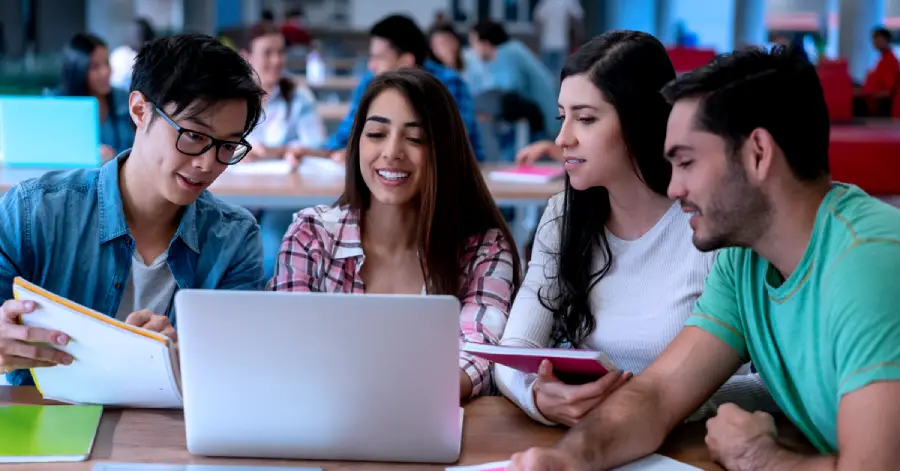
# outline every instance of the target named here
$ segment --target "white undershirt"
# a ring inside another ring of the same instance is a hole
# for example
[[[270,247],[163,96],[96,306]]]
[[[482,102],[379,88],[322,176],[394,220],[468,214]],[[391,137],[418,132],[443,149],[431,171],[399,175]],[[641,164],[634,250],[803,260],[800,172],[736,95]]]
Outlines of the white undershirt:
[[[606,235],[613,255],[613,262],[609,270],[590,292],[589,301],[595,317],[595,329],[579,348],[604,351],[617,367],[639,374],[663,351],[682,328],[703,288],[715,257],[715,253],[703,253],[694,248],[688,214],[681,210],[680,204],[674,203],[652,229],[638,239],[631,241],[619,239],[607,231]],[[543,307],[537,298],[538,289],[547,290],[556,274],[555,259],[546,253],[557,253],[559,244],[559,219],[562,209],[562,194],[552,197],[540,223],[527,274],[513,304],[501,344],[524,347],[550,347],[553,324],[552,312]],[[723,401],[736,402],[752,409],[769,408],[773,404],[760,379],[745,366],[698,414],[704,415]],[[535,407],[532,388],[536,375],[527,375],[500,365],[495,365],[495,379],[500,390],[538,421],[551,425]],[[599,250],[594,250],[593,272],[603,266],[604,254]]]
[[[131,313],[145,309],[149,310],[158,315],[167,315],[172,299],[177,288],[177,283],[167,263],[167,252],[163,253],[147,266],[139,253],[134,250],[131,271],[116,314],[118,320],[124,321]]]

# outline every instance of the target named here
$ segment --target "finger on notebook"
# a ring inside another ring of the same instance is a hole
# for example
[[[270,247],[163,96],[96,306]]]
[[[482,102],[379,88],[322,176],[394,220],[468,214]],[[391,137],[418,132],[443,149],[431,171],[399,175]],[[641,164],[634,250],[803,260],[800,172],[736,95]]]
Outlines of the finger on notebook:
[[[173,327],[169,326],[168,325],[161,333],[170,339],[174,342],[178,342],[177,341],[178,338],[177,333]]]
[[[14,356],[3,356],[3,363],[0,367],[5,367],[9,370],[21,369],[40,368],[57,366],[57,363],[43,361],[20,357]]]
[[[5,354],[15,357],[23,358],[32,361],[36,361],[57,364],[70,364],[72,361],[72,357],[66,353],[51,347],[21,342],[13,342],[6,345],[4,349]]]
[[[69,340],[69,336],[60,331],[22,325],[16,324],[7,324],[0,326],[0,338],[18,340],[23,342],[53,344],[62,346],[67,344]]]
[[[6,300],[0,309],[0,322],[13,323],[18,323],[19,315],[33,312],[36,306],[34,302],[32,301]]]
[[[151,311],[147,310],[141,310],[131,313],[126,319],[126,324],[134,325],[141,327],[148,323],[155,314]]]
[[[143,328],[151,331],[158,332],[163,332],[167,327],[171,327],[168,318],[164,316],[152,315],[148,321],[143,324]]]
[[[558,379],[553,372],[553,366],[551,361],[547,359],[543,359],[540,364],[538,370],[539,379],[546,381],[558,381]]]
[[[59,363],[26,358],[18,357],[14,357],[13,361],[11,361],[11,364],[17,364],[19,369],[42,368],[57,366]]]

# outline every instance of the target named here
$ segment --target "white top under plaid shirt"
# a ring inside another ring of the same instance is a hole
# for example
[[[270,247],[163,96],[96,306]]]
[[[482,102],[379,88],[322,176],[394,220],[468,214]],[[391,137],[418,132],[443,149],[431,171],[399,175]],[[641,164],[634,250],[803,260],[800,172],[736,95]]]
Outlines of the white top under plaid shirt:
[[[283,240],[276,264],[274,275],[267,288],[274,291],[364,293],[364,285],[358,273],[364,259],[358,214],[345,207],[318,206],[305,209],[297,213]],[[460,342],[497,344],[506,324],[513,291],[513,258],[511,245],[497,228],[471,238],[461,261],[461,292],[457,295],[462,305],[460,316]],[[491,388],[491,363],[461,351],[459,365],[471,377],[473,397]]]

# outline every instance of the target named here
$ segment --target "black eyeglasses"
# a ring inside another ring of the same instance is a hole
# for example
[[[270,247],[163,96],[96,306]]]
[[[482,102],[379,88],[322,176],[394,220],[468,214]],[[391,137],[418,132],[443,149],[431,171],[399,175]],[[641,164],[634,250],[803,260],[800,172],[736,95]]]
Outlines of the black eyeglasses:
[[[157,113],[179,132],[176,141],[176,149],[186,155],[193,156],[200,156],[215,146],[216,151],[215,155],[218,162],[227,165],[233,165],[241,161],[253,147],[246,140],[236,141],[228,141],[215,138],[204,133],[184,128],[179,125],[169,116],[157,106],[153,105]]]

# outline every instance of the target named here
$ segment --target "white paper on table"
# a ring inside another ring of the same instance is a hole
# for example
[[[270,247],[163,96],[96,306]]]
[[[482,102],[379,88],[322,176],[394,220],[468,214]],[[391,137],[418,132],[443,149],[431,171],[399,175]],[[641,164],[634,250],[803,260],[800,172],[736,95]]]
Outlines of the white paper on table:
[[[229,169],[229,172],[239,174],[264,175],[288,175],[291,171],[289,163],[283,159],[277,159],[275,160],[267,160],[252,162],[245,162],[235,165]],[[313,176],[344,176],[344,165],[322,157],[306,156],[301,159],[299,168],[296,171],[302,175]]]
[[[615,468],[615,471],[698,471],[700,469],[658,454],[654,454],[621,467]],[[448,467],[445,471],[480,471],[501,470],[510,464],[510,461],[504,461],[470,466]]]

